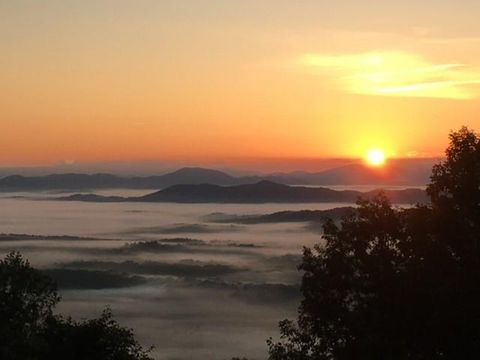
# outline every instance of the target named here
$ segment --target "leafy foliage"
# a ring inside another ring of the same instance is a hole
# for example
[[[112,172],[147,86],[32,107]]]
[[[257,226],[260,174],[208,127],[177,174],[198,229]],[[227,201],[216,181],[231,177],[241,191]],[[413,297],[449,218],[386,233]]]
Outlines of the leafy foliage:
[[[281,338],[279,342],[268,340],[270,360],[336,359],[467,359],[480,352],[480,255],[477,244],[480,237],[480,138],[468,129],[463,128],[458,132],[451,134],[446,160],[434,167],[428,193],[431,198],[431,205],[402,210],[393,208],[386,197],[382,194],[370,201],[359,200],[357,213],[343,219],[340,226],[331,221],[324,225],[324,244],[304,249],[303,261],[299,268],[304,271],[302,286],[303,299],[296,322],[285,320],[280,323]]]
[[[149,360],[149,350],[144,350],[136,340],[132,330],[120,326],[113,318],[110,309],[105,310],[99,318],[79,322],[53,314],[54,307],[60,300],[56,290],[56,285],[50,278],[34,268],[16,252],[11,252],[0,263],[0,360],[58,360],[62,359],[81,360]]]
[[[41,335],[44,346],[42,355],[44,359],[60,360],[62,359],[81,360],[85,359],[94,360],[145,360],[152,359],[148,356],[149,350],[144,350],[135,339],[132,329],[121,327],[113,318],[111,310],[107,308],[103,312],[99,318],[80,322],[76,322],[70,318],[56,317],[50,317],[47,322],[47,326],[45,330]]]
[[[426,190],[430,197],[438,225],[437,234],[447,241],[455,253],[463,258],[477,258],[480,249],[480,139],[477,134],[463,126],[459,131],[450,134],[450,144],[446,151],[446,160],[433,168],[430,184]]]
[[[59,300],[56,290],[56,286],[51,279],[30,267],[29,263],[23,259],[19,253],[13,252],[7,255],[5,259],[0,261],[0,359],[14,359],[31,358],[35,351],[35,344],[36,336],[45,324],[45,320],[52,315],[52,309]]]

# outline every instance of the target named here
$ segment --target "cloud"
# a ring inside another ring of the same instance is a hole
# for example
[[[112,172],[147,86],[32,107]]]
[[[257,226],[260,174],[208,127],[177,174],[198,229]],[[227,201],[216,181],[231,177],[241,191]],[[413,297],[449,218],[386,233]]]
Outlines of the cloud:
[[[235,232],[244,230],[244,228],[240,226],[233,225],[213,226],[202,224],[197,224],[176,224],[168,226],[160,226],[148,227],[136,228],[123,232],[123,234],[162,234],[166,235],[173,234],[204,234],[222,232],[228,231],[231,232]]]
[[[103,239],[91,237],[83,237],[67,235],[48,235],[26,234],[4,233],[0,233],[0,241],[29,241],[34,240],[43,241],[47,240],[64,241],[80,241],[109,240],[107,239]]]
[[[373,52],[354,54],[333,55],[317,54],[304,54],[299,61],[302,66],[317,70],[320,74],[329,76],[341,90],[355,94],[393,96],[434,98],[463,99],[472,99],[480,96],[480,68],[471,67],[465,64],[453,63],[433,63],[416,54],[398,51],[391,51],[387,52]]]
[[[244,269],[223,264],[211,263],[207,263],[191,260],[186,260],[176,263],[153,261],[138,262],[132,261],[117,262],[107,261],[78,261],[60,264],[63,267],[77,269],[90,269],[112,271],[124,273],[129,273],[149,275],[163,275],[183,277],[187,278],[204,277],[215,277],[234,273],[244,271]]]
[[[292,269],[296,271],[298,266],[302,261],[302,256],[299,254],[284,254],[286,255],[276,256],[270,257],[264,260],[264,263],[269,264],[273,269],[288,270]]]
[[[83,249],[82,250],[107,253],[120,255],[146,253],[200,253],[207,254],[211,253],[220,254],[249,254],[251,249],[263,248],[263,246],[251,243],[243,243],[227,242],[218,240],[214,240],[208,243],[202,240],[187,238],[167,238],[167,239],[143,241],[138,241],[126,244],[120,247],[99,249],[95,248]]]
[[[235,298],[252,303],[262,303],[270,305],[293,302],[297,303],[300,298],[300,285],[289,285],[278,283],[271,284],[267,283],[231,283],[223,281],[209,280],[197,280],[189,284],[195,286],[209,289],[224,290],[228,291]]]
[[[65,237],[61,236],[46,237],[34,235],[4,235],[0,234],[0,250],[9,250],[13,248],[17,250],[28,251],[43,252],[47,253],[52,251],[56,251],[74,253],[80,253],[90,255],[99,255],[120,256],[146,254],[184,254],[245,255],[253,257],[262,256],[254,250],[264,248],[263,245],[251,243],[243,243],[218,240],[213,240],[209,242],[197,239],[189,238],[169,238],[157,240],[138,241],[130,242],[120,246],[107,247],[91,245],[93,246],[67,246],[63,241]],[[37,239],[59,240],[46,245],[40,241],[34,242],[22,240]],[[14,245],[10,242],[17,240]],[[69,241],[69,237],[66,237],[67,241]],[[80,240],[85,238],[76,238]],[[86,239],[87,242],[92,239]]]
[[[206,246],[206,243],[200,240],[183,238],[177,239],[165,239],[161,241],[142,241],[131,243],[125,244],[124,246],[117,248],[105,249],[106,253],[107,252],[122,254],[132,254],[145,252],[152,253],[186,252],[190,251],[189,245],[200,246]]]

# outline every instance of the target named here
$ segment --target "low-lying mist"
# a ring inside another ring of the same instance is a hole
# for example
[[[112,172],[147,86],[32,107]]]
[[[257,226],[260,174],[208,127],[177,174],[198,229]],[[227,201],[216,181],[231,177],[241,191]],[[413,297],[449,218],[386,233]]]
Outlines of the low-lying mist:
[[[105,306],[110,306],[119,322],[133,328],[144,345],[155,345],[155,357],[159,359],[229,359],[235,356],[245,356],[251,359],[264,359],[266,352],[265,340],[276,333],[278,320],[295,315],[299,300],[300,273],[295,269],[301,260],[302,246],[311,246],[320,240],[321,218],[315,219],[315,213],[309,213],[309,218],[290,221],[242,221],[282,211],[323,210],[346,205],[332,204],[257,204],[253,205],[215,204],[85,203],[79,202],[39,201],[39,197],[47,198],[50,194],[35,194],[34,200],[25,194],[19,197],[1,193],[0,198],[0,255],[17,249],[36,266],[56,280],[63,299],[58,311],[79,318],[97,316]]]

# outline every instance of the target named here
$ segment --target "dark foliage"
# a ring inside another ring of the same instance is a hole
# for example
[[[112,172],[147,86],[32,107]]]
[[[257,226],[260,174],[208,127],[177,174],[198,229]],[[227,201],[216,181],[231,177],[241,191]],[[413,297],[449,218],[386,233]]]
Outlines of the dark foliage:
[[[100,317],[95,319],[79,322],[53,314],[53,309],[60,299],[56,290],[56,283],[45,274],[31,267],[27,261],[23,259],[19,253],[12,252],[0,261],[0,360],[52,360],[61,359],[84,360],[146,360],[151,359],[135,339],[131,329],[121,327],[112,317],[110,310],[104,311]]]
[[[480,138],[468,128],[464,127],[459,131],[450,134],[450,144],[446,151],[446,161],[433,167],[431,182],[427,189],[435,211],[437,231],[451,247],[452,251],[457,255],[474,261],[478,260],[480,232]]]
[[[478,245],[480,234],[480,140],[475,133],[463,128],[458,132],[451,134],[446,160],[434,167],[428,193],[432,201],[431,205],[402,210],[393,208],[386,197],[380,194],[372,200],[359,202],[359,212],[344,218],[338,227],[332,220],[324,225],[324,244],[305,249],[300,269],[304,272],[301,289],[303,297],[297,322],[285,320],[280,323],[281,342],[268,341],[270,360],[289,360],[397,359],[477,359],[480,353],[480,253]]]
[[[45,330],[41,335],[41,339],[42,349],[41,348],[42,359],[61,360],[65,359],[76,360],[149,360],[148,350],[144,350],[135,339],[132,329],[121,327],[113,318],[110,310],[106,308],[99,318],[80,322],[74,321],[70,318],[65,319],[59,316],[48,318]]]
[[[45,327],[45,320],[52,315],[52,309],[59,300],[56,290],[56,285],[51,279],[30,267],[28,261],[23,260],[19,253],[10,253],[5,259],[0,261],[0,359],[32,359],[35,353],[36,335]]]

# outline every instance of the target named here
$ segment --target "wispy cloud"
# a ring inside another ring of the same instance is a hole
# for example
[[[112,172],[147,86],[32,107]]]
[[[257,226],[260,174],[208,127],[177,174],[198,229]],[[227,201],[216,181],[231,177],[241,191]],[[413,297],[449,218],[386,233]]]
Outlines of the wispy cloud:
[[[480,96],[480,68],[475,68],[461,63],[432,63],[418,55],[406,52],[393,51],[389,52],[373,52],[357,54],[340,55],[308,54],[303,55],[300,60],[301,65],[315,69],[322,74],[331,77],[339,88],[350,93],[372,95],[418,97],[460,99],[471,99]]]

